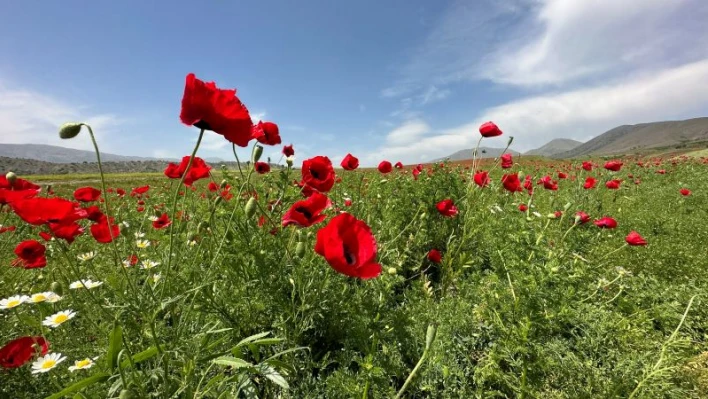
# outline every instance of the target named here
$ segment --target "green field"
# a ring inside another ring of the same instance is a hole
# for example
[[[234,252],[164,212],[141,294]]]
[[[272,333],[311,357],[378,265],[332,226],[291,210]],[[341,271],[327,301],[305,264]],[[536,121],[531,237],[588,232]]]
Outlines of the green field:
[[[89,232],[90,221],[78,221],[87,230],[70,245],[60,238],[45,242],[37,234],[47,226],[29,226],[4,205],[0,224],[17,228],[0,235],[0,249],[5,260],[0,273],[0,299],[52,290],[63,297],[56,303],[25,304],[0,311],[0,345],[18,336],[43,336],[66,360],[47,373],[31,374],[29,366],[0,369],[0,398],[42,398],[69,388],[65,397],[214,398],[234,397],[289,398],[393,398],[409,379],[401,398],[699,398],[708,396],[708,265],[705,254],[708,231],[708,182],[705,165],[695,160],[638,164],[629,158],[620,172],[580,170],[580,163],[532,159],[504,171],[489,164],[491,183],[484,189],[470,182],[472,170],[453,164],[427,166],[415,181],[409,168],[383,175],[376,171],[336,171],[341,180],[327,193],[332,203],[327,220],[308,228],[281,227],[281,217],[295,201],[304,199],[292,180],[300,181],[300,170],[275,170],[256,178],[229,171],[195,183],[195,191],[156,174],[108,176],[108,187],[125,189],[126,195],[107,194],[109,212],[120,225],[120,236],[109,244],[98,244]],[[377,243],[382,275],[367,281],[338,274],[314,249],[318,230],[343,210],[369,225]],[[47,266],[36,270],[10,266],[16,244],[34,238],[46,245]],[[56,196],[70,198],[79,185],[101,188],[100,175],[87,177],[35,176],[28,178],[42,185],[51,181]],[[501,185],[502,172],[533,176],[533,195],[507,192]],[[48,315],[71,308],[77,315],[54,329],[41,323]],[[437,202],[452,198],[460,213],[444,218],[436,209]],[[69,289],[70,282],[87,278],[104,284],[92,289]],[[610,215],[619,223],[616,229],[599,229],[591,221]],[[636,230],[649,243],[645,246],[627,246],[624,237]],[[219,184],[229,184],[231,199],[206,189],[209,180]],[[167,213],[173,225],[157,230],[148,218]],[[91,369],[67,370],[77,360],[98,357]],[[547,174],[559,182],[557,191],[547,190],[536,181]],[[151,189],[141,197],[129,195],[133,188],[149,184]],[[608,190],[603,183],[614,178],[623,180],[619,190]],[[588,175],[598,179],[597,187],[587,190],[582,187]],[[433,248],[443,256],[439,265],[425,256]],[[574,217],[584,210],[593,220],[581,225]],[[131,254],[140,258],[136,266],[122,267]],[[82,261],[77,256],[93,251],[93,259]],[[137,248],[137,240],[148,240],[149,247]],[[691,189],[691,196],[681,196],[680,188]],[[556,178],[561,170],[568,178]]]

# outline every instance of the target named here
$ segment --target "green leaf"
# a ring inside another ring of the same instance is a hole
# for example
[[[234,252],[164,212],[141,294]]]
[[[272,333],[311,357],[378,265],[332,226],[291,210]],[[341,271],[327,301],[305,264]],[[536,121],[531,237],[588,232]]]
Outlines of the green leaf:
[[[250,336],[242,340],[238,343],[234,349],[238,348],[244,345],[249,343],[260,339],[265,337],[271,333],[269,332],[263,332],[265,333],[261,333]]]
[[[88,377],[68,387],[59,392],[47,397],[46,399],[59,399],[76,392],[90,385],[108,380],[111,374],[104,373],[101,373]]]
[[[152,346],[147,349],[133,356],[132,357],[133,363],[137,364],[138,363],[148,360],[159,353],[158,347]],[[122,369],[126,369],[131,366],[130,358],[122,361],[120,366]]]
[[[269,366],[264,366],[262,372],[263,375],[274,383],[282,388],[287,390],[289,389],[289,385],[283,376],[279,373],[273,368]]]
[[[113,329],[109,335],[109,343],[108,352],[106,358],[107,368],[112,372],[114,371],[117,365],[118,355],[122,347],[122,335],[123,337],[122,327],[116,322]]]
[[[220,365],[228,366],[236,369],[241,368],[249,368],[254,366],[250,363],[240,358],[225,356],[213,360],[213,363]]]
[[[284,341],[284,339],[280,338],[264,338],[266,339],[262,339],[256,340],[251,342],[251,344],[256,345],[271,345],[279,343]]]

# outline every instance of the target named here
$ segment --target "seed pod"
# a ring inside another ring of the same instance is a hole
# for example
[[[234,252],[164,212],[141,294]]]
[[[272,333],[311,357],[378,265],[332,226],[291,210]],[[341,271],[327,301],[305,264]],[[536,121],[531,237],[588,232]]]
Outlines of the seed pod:
[[[227,185],[228,184],[226,180],[225,179],[221,181],[220,186],[221,189],[224,189]]]
[[[17,176],[16,174],[12,172],[8,172],[6,175],[6,178],[9,183],[11,186],[14,185],[15,182],[17,178]]]
[[[259,145],[256,145],[253,153],[253,157],[252,161],[253,163],[258,162],[263,152],[263,147]]]
[[[296,257],[301,258],[304,256],[305,252],[305,244],[302,242],[298,242],[296,246],[296,248],[295,253]]]
[[[250,218],[255,214],[256,210],[256,201],[254,197],[250,197],[245,207],[245,214],[247,218]]]
[[[59,134],[60,138],[65,139],[70,139],[77,136],[80,132],[83,125],[83,123],[70,122],[64,124],[60,127]]]
[[[61,283],[55,281],[54,283],[53,281],[50,287],[51,291],[59,295],[62,295],[63,293],[63,288],[61,284]]]

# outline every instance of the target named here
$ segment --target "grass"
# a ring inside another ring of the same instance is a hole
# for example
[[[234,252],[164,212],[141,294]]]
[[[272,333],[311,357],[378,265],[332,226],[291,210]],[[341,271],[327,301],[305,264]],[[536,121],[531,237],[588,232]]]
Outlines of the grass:
[[[505,192],[500,183],[503,170],[492,169],[490,187],[482,189],[470,183],[470,165],[431,165],[414,181],[410,168],[383,176],[375,171],[336,172],[342,179],[328,194],[333,203],[330,218],[341,208],[367,223],[376,239],[383,275],[368,281],[338,275],[314,249],[317,232],[327,221],[309,228],[280,228],[280,217],[301,195],[291,182],[300,178],[299,170],[281,170],[251,179],[227,170],[212,179],[229,183],[233,197],[226,199],[206,189],[207,180],[198,182],[195,190],[179,188],[177,207],[185,217],[174,218],[170,205],[179,183],[154,174],[107,175],[109,186],[130,190],[149,181],[151,188],[145,197],[108,197],[117,222],[126,222],[115,244],[97,244],[88,231],[69,246],[59,239],[47,243],[48,266],[42,269],[1,268],[0,298],[51,290],[64,296],[57,304],[22,305],[12,311],[0,310],[0,343],[21,335],[43,335],[69,360],[45,374],[31,375],[28,366],[0,371],[0,397],[41,398],[68,389],[67,397],[167,397],[394,398],[408,380],[403,398],[702,398],[708,391],[708,306],[708,275],[703,248],[708,237],[708,183],[705,165],[692,160],[640,167],[630,158],[620,172],[579,170],[579,163],[525,158],[511,170],[533,175],[533,180],[562,171],[576,178],[560,179],[557,192],[534,184],[534,194]],[[47,228],[27,226],[4,207],[2,225],[16,225],[18,230],[0,235],[0,249],[9,265],[16,244]],[[574,222],[576,211],[615,218],[620,226],[612,231]],[[48,315],[63,309],[77,310],[77,317],[50,331],[39,322]],[[154,230],[148,217],[166,212],[172,217],[176,245],[169,251],[169,229]],[[161,264],[153,269],[121,268],[120,263],[132,254]],[[460,213],[447,219],[436,212],[436,202],[451,197]],[[69,290],[69,282],[82,278],[104,281],[103,286],[90,290]],[[99,357],[94,368],[69,373],[66,366],[83,357]],[[70,198],[73,190],[91,178],[57,184],[56,195]],[[645,247],[625,246],[624,237],[634,229],[649,242]],[[434,264],[425,257],[431,248],[442,251],[442,263]],[[605,189],[604,182],[616,177],[624,180],[619,190]],[[581,187],[587,176],[597,177],[598,187],[588,191]],[[151,243],[146,249],[136,248],[136,232]],[[251,191],[258,193],[255,209],[246,210]],[[76,256],[93,250],[95,258],[81,262]],[[34,176],[33,181],[62,181],[48,176]],[[683,186],[693,191],[687,198],[678,193]],[[169,252],[173,252],[172,270],[167,270]]]

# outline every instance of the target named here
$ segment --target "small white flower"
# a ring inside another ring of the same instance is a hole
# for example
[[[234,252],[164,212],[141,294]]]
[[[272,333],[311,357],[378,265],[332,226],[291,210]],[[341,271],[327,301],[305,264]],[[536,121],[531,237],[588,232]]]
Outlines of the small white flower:
[[[130,226],[130,225],[127,221],[123,221],[122,224],[127,228],[131,227]]]
[[[157,273],[152,276],[153,282],[155,284],[162,278],[161,273]]]
[[[86,253],[78,255],[77,257],[80,261],[85,262],[94,258],[96,254],[94,251],[91,251]]]
[[[153,222],[158,220],[160,218],[157,216],[153,215],[149,217],[148,216],[148,220],[153,221]]]
[[[58,300],[62,298],[55,293],[50,291],[46,292],[44,292],[32,294],[31,299],[27,302],[35,303],[48,302],[53,303],[58,301]]]
[[[91,289],[99,286],[103,284],[104,283],[99,281],[95,282],[89,279],[85,279],[87,280],[82,280],[76,281],[71,283],[69,287],[71,289],[78,289],[86,287],[86,288]]]
[[[94,361],[98,358],[96,357],[92,358],[94,359],[88,358],[86,358],[81,360],[77,360],[75,361],[73,366],[69,366],[69,371],[73,372],[79,370],[88,369],[95,365]]]
[[[70,309],[69,310],[61,311],[45,318],[45,319],[42,323],[43,325],[48,326],[52,328],[56,328],[65,322],[75,317],[76,314],[77,313]]]
[[[533,216],[534,214],[535,216],[540,218],[541,217],[543,216],[538,212],[533,212]]]
[[[0,300],[0,309],[9,309],[14,308],[20,305],[29,301],[31,299],[25,295],[16,295],[5,299]]]
[[[197,243],[197,241],[195,240],[188,240],[187,243],[188,246],[192,247],[196,245]]]
[[[145,233],[141,232],[135,232],[134,234],[135,238],[139,239],[144,237],[145,235]]]
[[[136,242],[136,246],[140,249],[144,249],[150,246],[150,242],[147,240],[137,240]]]
[[[51,353],[39,358],[31,364],[32,369],[31,373],[35,374],[47,372],[55,367],[60,363],[67,359],[66,357],[62,357],[60,353]]]
[[[149,260],[146,260],[141,263],[141,268],[144,269],[151,269],[160,265],[160,262],[157,262]]]
[[[503,212],[503,209],[498,205],[494,205],[494,208],[499,212]]]

